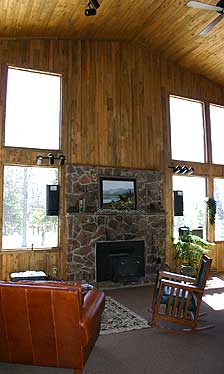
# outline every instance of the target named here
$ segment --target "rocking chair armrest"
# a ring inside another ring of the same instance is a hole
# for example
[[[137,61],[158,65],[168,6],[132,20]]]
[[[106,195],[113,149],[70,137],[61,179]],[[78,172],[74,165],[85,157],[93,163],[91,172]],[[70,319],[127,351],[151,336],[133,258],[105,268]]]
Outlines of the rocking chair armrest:
[[[204,290],[203,289],[191,284],[186,284],[177,282],[164,279],[161,279],[160,283],[160,287],[166,286],[175,287],[175,288],[185,290],[190,292],[194,292],[201,293],[203,294]]]
[[[159,274],[159,279],[166,278],[173,279],[181,281],[194,283],[195,282],[195,278],[187,276],[185,276],[181,274],[174,273],[165,271],[160,271]]]

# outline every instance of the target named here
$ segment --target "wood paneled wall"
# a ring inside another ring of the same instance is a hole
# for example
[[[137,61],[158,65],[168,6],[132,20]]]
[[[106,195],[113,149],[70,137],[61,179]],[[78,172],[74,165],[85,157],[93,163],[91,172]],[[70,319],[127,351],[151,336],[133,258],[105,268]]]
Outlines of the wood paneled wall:
[[[1,144],[0,149],[1,183],[2,181],[2,165],[6,163],[34,165],[39,150],[30,150],[10,148],[4,148],[2,138],[4,122],[4,111],[7,64],[20,67],[59,73],[63,75],[62,145],[61,150],[66,156],[67,162],[81,164],[104,165],[152,169],[160,169],[164,174],[164,203],[167,213],[168,229],[167,233],[168,241],[171,234],[171,181],[169,153],[168,111],[167,100],[169,93],[215,103],[224,104],[224,89],[200,76],[187,71],[159,56],[154,55],[146,48],[136,45],[122,42],[51,40],[2,40],[0,44],[0,98]],[[8,273],[13,270],[25,270],[35,263],[35,268],[41,268],[49,270],[49,264],[57,264],[62,274],[65,267],[65,255],[64,204],[63,187],[65,182],[62,170],[61,182],[62,186],[61,209],[61,244],[59,252],[46,252],[46,256],[34,251],[12,253],[0,252],[0,277],[5,278]],[[223,176],[223,167],[216,168],[210,165],[199,165],[195,165],[196,173],[207,174],[211,176],[215,173]],[[172,251],[167,250],[168,261],[172,261]],[[216,260],[216,267],[224,269],[224,265],[220,260],[220,267]]]
[[[71,132],[72,143],[71,148],[71,162],[100,165],[121,166],[147,168],[159,168],[161,164],[162,147],[161,138],[161,115],[158,109],[160,99],[158,83],[156,76],[152,74],[152,59],[145,49],[131,45],[113,42],[82,42],[76,50],[76,57],[73,64],[72,79],[74,83],[71,94],[73,98],[72,113],[74,117]]]
[[[0,255],[0,269],[1,279],[8,280],[10,279],[10,273],[15,272],[30,270],[43,270],[48,274],[52,275],[54,266],[58,268],[60,261],[59,255],[60,255],[59,251],[46,251],[42,250],[38,251],[28,251],[24,250],[22,251],[6,251]]]

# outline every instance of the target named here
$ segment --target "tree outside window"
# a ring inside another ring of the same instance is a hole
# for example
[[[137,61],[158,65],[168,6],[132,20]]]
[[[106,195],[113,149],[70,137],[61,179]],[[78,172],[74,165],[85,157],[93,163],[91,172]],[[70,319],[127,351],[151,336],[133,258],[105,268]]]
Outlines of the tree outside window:
[[[206,189],[205,178],[201,177],[195,177],[173,176],[173,191],[178,190],[183,191],[183,201],[184,211],[183,216],[174,216],[174,236],[176,239],[179,235],[179,228],[186,226],[193,230],[200,228],[202,228],[203,232],[203,237],[206,238],[206,206],[205,202],[206,196]]]
[[[58,184],[58,168],[52,168],[24,167],[18,166],[4,166],[4,183],[3,206],[3,220],[2,243],[3,249],[26,248],[33,248],[58,247],[58,217],[54,216],[46,216],[46,184]]]

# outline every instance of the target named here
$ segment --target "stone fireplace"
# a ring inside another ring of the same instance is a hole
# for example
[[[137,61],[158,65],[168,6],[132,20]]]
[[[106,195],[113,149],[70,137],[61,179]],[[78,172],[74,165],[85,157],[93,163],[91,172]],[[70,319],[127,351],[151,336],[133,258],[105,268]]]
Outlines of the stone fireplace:
[[[67,242],[67,275],[70,280],[96,281],[99,273],[99,266],[105,266],[105,263],[101,265],[97,264],[96,250],[100,247],[107,257],[108,253],[110,257],[106,266],[119,267],[118,273],[112,276],[111,282],[132,281],[150,283],[154,282],[159,267],[165,263],[165,234],[166,224],[165,213],[161,204],[161,195],[162,177],[160,171],[101,167],[66,165],[66,200]],[[131,178],[136,180],[136,209],[132,210],[100,209],[100,190],[99,181],[101,177]],[[135,243],[139,242],[143,243],[143,259],[140,259],[140,254],[132,250],[132,254],[124,245],[126,242],[129,246],[131,242]],[[115,249],[111,249],[115,243],[119,243],[121,247],[120,253],[116,253]],[[105,244],[104,249],[101,245]]]

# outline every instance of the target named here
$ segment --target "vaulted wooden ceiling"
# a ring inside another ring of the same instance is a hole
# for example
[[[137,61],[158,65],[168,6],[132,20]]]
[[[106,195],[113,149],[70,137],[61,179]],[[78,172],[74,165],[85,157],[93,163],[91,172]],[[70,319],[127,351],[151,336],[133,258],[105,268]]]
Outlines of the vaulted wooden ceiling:
[[[141,44],[154,50],[190,70],[205,76],[212,80],[224,85],[224,19],[205,37],[199,35],[203,28],[207,26],[217,15],[218,13],[185,7],[188,0],[98,0],[100,4],[96,16],[87,17],[83,14],[89,0],[0,0],[0,38],[15,38],[50,37],[80,39],[115,40],[123,40]],[[202,0],[208,4],[215,5],[217,0]]]

